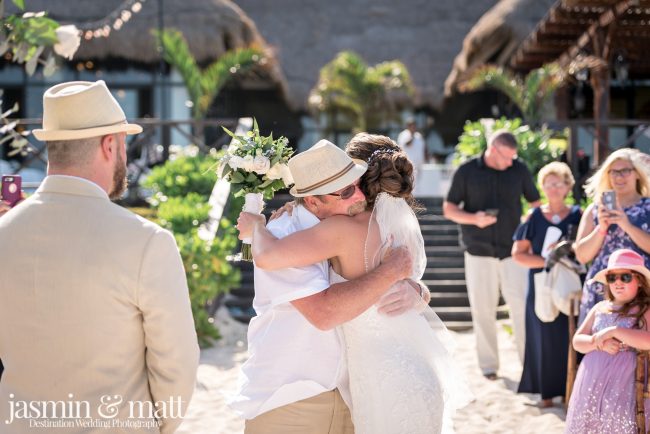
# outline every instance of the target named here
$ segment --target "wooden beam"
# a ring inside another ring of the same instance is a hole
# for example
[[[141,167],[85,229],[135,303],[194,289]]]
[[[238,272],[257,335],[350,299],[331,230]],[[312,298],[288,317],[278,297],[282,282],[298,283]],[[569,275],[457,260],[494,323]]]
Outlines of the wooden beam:
[[[553,9],[549,15],[550,19],[555,22],[561,22],[564,20],[571,21],[577,19],[581,19],[594,20],[600,17],[602,11],[597,9],[585,8],[575,8],[567,7],[560,3],[560,6]]]
[[[560,65],[565,66],[569,64],[576,56],[590,44],[592,44],[596,41],[598,29],[610,27],[608,26],[613,23],[626,11],[635,0],[622,0],[602,14],[578,39],[575,44],[568,49],[560,56],[559,61]]]
[[[538,33],[546,34],[563,35],[568,35],[576,37],[582,34],[584,31],[584,29],[591,23],[586,20],[577,20],[571,23],[566,23],[548,22],[541,24]]]
[[[563,4],[567,7],[611,7],[615,5],[619,0],[562,0]],[[637,0],[636,2],[639,8],[650,8],[650,0]]]

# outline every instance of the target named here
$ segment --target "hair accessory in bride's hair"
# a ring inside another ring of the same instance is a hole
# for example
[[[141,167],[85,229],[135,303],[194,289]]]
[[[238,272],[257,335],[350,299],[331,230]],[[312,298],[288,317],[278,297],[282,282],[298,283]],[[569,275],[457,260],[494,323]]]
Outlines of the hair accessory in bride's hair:
[[[389,155],[400,152],[400,150],[391,148],[383,148],[385,149],[380,148],[380,149],[375,150],[370,156],[367,161],[369,165],[378,155],[385,154]]]

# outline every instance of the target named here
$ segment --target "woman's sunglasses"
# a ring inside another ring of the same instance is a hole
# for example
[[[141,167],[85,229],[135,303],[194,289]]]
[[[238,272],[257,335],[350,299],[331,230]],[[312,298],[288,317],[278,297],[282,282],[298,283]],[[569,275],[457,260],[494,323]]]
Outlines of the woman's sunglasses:
[[[356,184],[352,184],[346,187],[338,193],[331,193],[326,195],[329,195],[339,197],[340,200],[346,200],[353,196],[356,190],[357,186]]]
[[[631,282],[634,276],[633,273],[629,273],[625,272],[627,273],[622,273],[618,274],[614,273],[610,273],[606,275],[606,281],[610,284],[615,283],[618,278],[620,278],[621,282],[626,284]]]

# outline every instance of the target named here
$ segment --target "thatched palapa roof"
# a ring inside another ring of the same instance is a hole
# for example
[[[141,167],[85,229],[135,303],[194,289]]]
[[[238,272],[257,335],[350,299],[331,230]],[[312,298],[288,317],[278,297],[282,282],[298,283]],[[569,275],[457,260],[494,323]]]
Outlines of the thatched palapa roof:
[[[229,49],[246,47],[254,45],[266,50],[273,61],[273,54],[251,19],[235,4],[229,0],[164,0],[163,5],[163,19],[165,28],[174,28],[182,32],[196,60],[201,63],[215,60]],[[158,0],[149,0],[141,3],[142,7],[139,13],[133,13],[129,21],[125,22],[119,30],[112,29],[109,36],[86,40],[82,38],[81,44],[73,60],[82,59],[104,60],[109,59],[120,59],[132,62],[157,64],[161,59],[152,30],[158,29],[159,4]],[[126,4],[123,0],[104,0],[82,1],[60,0],[28,0],[25,5],[28,11],[46,11],[50,17],[64,24],[73,24],[82,29],[91,23],[97,23]],[[280,85],[285,86],[279,68],[272,66],[270,70],[272,79]],[[8,12],[16,12],[16,7],[7,1]]]
[[[457,0],[328,0],[275,0],[271,1],[249,0],[236,0],[237,4],[253,19],[264,38],[273,46],[289,87],[289,97],[298,107],[306,107],[309,93],[318,80],[319,70],[342,50],[354,50],[371,65],[384,61],[397,59],[403,62],[409,70],[417,90],[416,104],[435,108],[443,102],[443,82],[451,68],[453,59],[461,48],[463,38],[481,16],[493,5],[495,0],[473,0],[462,4]]]
[[[487,63],[499,65],[505,65],[521,43],[535,27],[537,23],[547,12],[556,0],[501,0],[480,19],[467,35],[464,40],[462,50],[455,58],[452,69],[445,82],[445,94],[448,96],[454,93],[461,81],[477,68]]]

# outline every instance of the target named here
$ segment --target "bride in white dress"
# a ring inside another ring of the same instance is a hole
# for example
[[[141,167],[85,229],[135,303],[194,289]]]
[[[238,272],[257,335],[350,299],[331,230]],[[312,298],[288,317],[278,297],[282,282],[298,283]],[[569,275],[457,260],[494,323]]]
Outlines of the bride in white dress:
[[[420,308],[395,316],[380,314],[374,306],[352,320],[342,325],[352,398],[351,412],[356,434],[424,434],[453,432],[452,416],[455,410],[469,402],[471,396],[452,357],[452,339],[435,313],[423,303]],[[370,209],[354,216],[331,216],[312,228],[278,240],[266,241],[266,245],[253,245],[254,254],[263,255],[264,268],[275,269],[307,265],[325,259],[331,259],[330,281],[334,283],[356,278],[375,268],[389,246],[407,246],[413,257],[413,281],[420,281],[427,263],[420,227],[412,208],[413,168],[409,160],[396,144],[387,137],[359,133],[345,149],[351,157],[368,161],[368,170],[361,179],[360,185]]]

